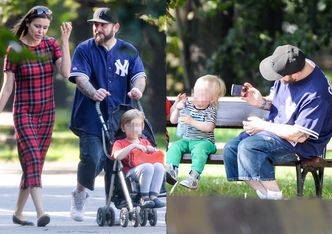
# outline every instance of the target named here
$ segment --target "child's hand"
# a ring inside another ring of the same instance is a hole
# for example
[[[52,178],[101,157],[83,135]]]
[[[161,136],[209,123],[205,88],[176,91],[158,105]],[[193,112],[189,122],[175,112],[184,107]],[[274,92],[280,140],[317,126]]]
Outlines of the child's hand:
[[[181,122],[183,124],[191,125],[191,124],[193,120],[191,116],[189,115],[181,115],[179,118],[179,122]]]
[[[193,118],[189,115],[184,115],[183,118],[185,120],[183,120],[185,124],[191,125],[191,124],[193,120]]]
[[[182,101],[182,100],[178,102],[176,106],[176,109],[181,110],[183,109],[185,105],[184,106],[185,101]]]
[[[143,145],[139,144],[135,144],[135,148],[136,148],[142,151],[143,152],[147,152],[147,147],[146,147]]]
[[[156,150],[156,148],[152,146],[146,146],[147,152],[155,152]]]
[[[186,101],[187,98],[186,93],[182,93],[178,94],[175,100],[175,102],[184,101]]]

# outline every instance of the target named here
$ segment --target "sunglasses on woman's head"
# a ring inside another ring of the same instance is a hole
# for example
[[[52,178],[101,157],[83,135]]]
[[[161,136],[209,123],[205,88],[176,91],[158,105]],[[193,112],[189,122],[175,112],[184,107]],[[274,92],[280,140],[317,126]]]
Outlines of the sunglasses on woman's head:
[[[48,16],[51,16],[52,14],[52,12],[49,8],[45,7],[39,7],[35,9],[33,13],[33,14],[40,15],[44,14]]]

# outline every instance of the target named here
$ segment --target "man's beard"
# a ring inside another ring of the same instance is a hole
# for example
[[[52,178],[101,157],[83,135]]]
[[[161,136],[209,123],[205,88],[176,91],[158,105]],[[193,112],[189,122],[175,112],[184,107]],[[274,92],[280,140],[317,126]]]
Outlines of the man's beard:
[[[105,43],[114,37],[114,35],[113,31],[111,32],[107,35],[101,34],[102,33],[96,34],[94,36],[95,40],[98,45],[104,44]]]
[[[293,77],[291,75],[290,78],[289,76],[287,80],[283,79],[281,79],[281,82],[285,84],[292,84],[298,81]]]

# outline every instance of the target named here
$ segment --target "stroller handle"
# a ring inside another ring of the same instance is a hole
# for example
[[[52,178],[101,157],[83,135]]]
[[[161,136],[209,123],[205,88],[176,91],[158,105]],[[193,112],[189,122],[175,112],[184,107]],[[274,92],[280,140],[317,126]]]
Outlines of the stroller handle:
[[[100,107],[100,102],[98,101],[96,101],[95,105],[97,113],[102,125],[103,129],[106,134],[107,138],[110,139],[110,135],[108,131],[108,129],[106,125],[105,121],[102,115],[102,113]]]
[[[100,107],[100,101],[96,101],[95,105],[97,113],[99,114],[97,115],[103,119],[100,120],[103,120],[102,122],[104,122],[103,116],[102,115]],[[140,101],[139,100],[135,100],[136,102],[136,104],[138,108],[141,112],[144,112],[143,108]]]
[[[136,103],[139,110],[144,113],[144,111],[140,101],[138,100],[136,100]]]

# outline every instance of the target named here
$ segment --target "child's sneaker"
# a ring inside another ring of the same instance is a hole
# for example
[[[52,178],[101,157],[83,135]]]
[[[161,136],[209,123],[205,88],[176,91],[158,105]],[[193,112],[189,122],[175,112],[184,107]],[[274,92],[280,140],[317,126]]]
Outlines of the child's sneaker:
[[[156,198],[152,200],[154,203],[154,207],[152,208],[161,208],[166,206],[166,204],[157,198]]]
[[[72,193],[71,207],[70,214],[73,220],[81,222],[84,218],[84,209],[86,201],[89,196],[87,192],[83,191],[78,191],[76,188]]]
[[[154,208],[155,204],[154,201],[150,200],[150,198],[141,198],[140,203],[140,207],[143,208]]]
[[[199,172],[197,172],[193,170],[189,173],[189,176],[185,179],[180,182],[181,185],[186,187],[190,189],[197,189],[198,185],[199,177],[200,177],[198,173]]]
[[[166,182],[172,185],[174,185],[177,181],[178,175],[178,171],[177,167],[175,170],[172,164],[168,164],[164,167],[166,167]]]

